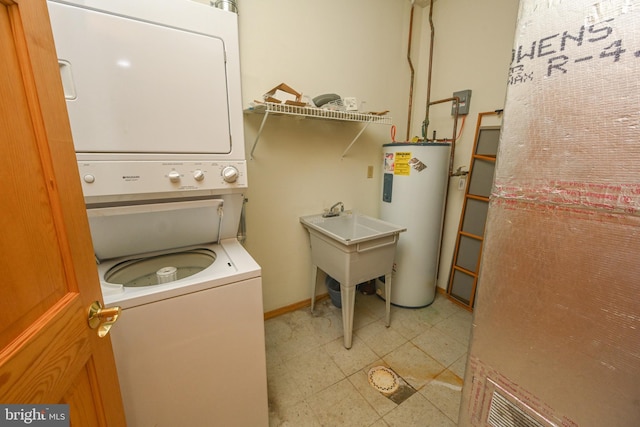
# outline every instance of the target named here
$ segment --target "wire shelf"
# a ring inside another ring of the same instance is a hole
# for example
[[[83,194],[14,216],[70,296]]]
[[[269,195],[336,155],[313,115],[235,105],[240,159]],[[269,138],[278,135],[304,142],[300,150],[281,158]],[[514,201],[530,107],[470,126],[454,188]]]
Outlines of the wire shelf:
[[[377,124],[383,124],[392,125],[392,118],[375,114],[349,111],[336,110],[305,106],[305,107],[284,104],[270,103],[268,102],[263,104],[257,104],[244,111],[248,113],[265,114],[265,113],[297,116],[331,120],[359,122],[369,122]]]
[[[248,113],[263,114],[264,117],[258,131],[250,153],[251,159],[254,157],[254,152],[263,129],[269,115],[281,115],[329,120],[357,122],[365,124],[343,153],[343,158],[359,137],[371,123],[392,125],[392,118],[385,116],[369,113],[365,113],[313,107],[305,107],[267,102],[263,104],[256,104],[243,112]]]

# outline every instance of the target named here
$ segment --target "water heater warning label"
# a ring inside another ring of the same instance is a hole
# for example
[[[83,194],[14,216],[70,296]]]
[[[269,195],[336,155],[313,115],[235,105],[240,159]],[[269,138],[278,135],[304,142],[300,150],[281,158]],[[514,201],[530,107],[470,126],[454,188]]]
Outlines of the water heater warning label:
[[[404,175],[409,176],[411,168],[409,162],[412,157],[411,152],[395,152],[395,160],[394,175]]]
[[[419,172],[427,168],[425,164],[418,159],[412,156],[411,152],[398,152],[394,153],[385,153],[384,164],[384,173],[392,173],[395,175],[400,175],[409,176],[412,168]]]
[[[415,170],[419,172],[427,168],[427,166],[422,162],[418,159],[414,157],[409,160],[408,164]]]
[[[384,158],[383,172],[386,173],[393,173],[394,171],[394,153],[385,153]]]

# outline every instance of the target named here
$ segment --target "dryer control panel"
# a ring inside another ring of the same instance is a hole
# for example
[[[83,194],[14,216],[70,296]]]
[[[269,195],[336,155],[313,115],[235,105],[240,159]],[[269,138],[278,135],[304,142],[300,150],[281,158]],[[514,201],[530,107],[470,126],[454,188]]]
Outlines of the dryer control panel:
[[[205,190],[213,191],[243,189],[247,187],[246,161],[79,161],[78,164],[84,197],[120,195],[134,195]]]

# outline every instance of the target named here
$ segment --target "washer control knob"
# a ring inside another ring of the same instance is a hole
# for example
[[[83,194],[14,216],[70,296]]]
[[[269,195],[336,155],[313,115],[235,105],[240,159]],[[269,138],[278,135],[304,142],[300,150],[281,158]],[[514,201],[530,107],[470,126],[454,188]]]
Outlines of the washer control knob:
[[[201,181],[204,179],[205,175],[203,171],[198,169],[193,172],[193,176],[196,181]]]
[[[236,181],[239,175],[239,172],[237,168],[233,166],[228,166],[223,169],[221,174],[224,181],[228,183],[232,183]]]
[[[90,184],[91,183],[95,182],[95,176],[91,174],[87,174],[85,175],[84,175],[83,179],[85,182]]]
[[[171,182],[176,183],[180,181],[180,173],[177,171],[171,171],[168,175],[169,179]]]

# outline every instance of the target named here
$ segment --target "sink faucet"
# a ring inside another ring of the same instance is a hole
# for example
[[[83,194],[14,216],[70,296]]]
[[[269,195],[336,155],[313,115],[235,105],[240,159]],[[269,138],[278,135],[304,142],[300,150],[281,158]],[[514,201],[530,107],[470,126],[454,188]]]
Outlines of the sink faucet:
[[[344,212],[344,206],[343,202],[337,202],[325,213],[321,216],[326,217],[330,217],[339,216],[341,212]],[[340,207],[339,211],[338,207]]]

